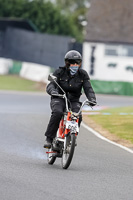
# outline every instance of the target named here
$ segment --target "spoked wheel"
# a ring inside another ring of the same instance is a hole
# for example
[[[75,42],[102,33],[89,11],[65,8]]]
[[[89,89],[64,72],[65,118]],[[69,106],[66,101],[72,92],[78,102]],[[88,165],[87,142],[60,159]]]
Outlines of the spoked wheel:
[[[49,150],[48,148],[47,158],[48,164],[52,165],[55,161],[56,159],[56,157],[52,155],[54,155],[53,149],[52,151],[52,148],[50,148]]]
[[[72,134],[67,137],[66,138],[66,146],[67,146],[65,150],[63,150],[62,161],[62,165],[63,169],[67,169],[69,166],[72,160],[75,148],[75,144],[76,138],[75,134]]]

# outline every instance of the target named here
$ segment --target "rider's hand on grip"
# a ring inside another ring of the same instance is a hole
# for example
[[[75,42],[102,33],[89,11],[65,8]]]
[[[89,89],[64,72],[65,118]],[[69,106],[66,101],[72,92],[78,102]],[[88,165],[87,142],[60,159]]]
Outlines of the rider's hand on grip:
[[[88,100],[88,104],[91,106],[94,106],[98,103],[94,100],[96,99],[91,98],[91,100]]]
[[[58,96],[59,94],[57,90],[52,90],[51,95],[54,96]]]

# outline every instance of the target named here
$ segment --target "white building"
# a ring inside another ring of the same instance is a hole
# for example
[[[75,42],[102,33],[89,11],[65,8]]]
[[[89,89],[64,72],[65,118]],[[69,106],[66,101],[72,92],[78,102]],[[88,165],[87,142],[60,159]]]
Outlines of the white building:
[[[123,95],[133,95],[133,33],[133,5],[130,0],[122,0],[93,0],[90,9],[88,13],[88,23],[86,31],[86,37],[83,46],[83,68],[89,73],[94,90],[98,93],[118,94]]]

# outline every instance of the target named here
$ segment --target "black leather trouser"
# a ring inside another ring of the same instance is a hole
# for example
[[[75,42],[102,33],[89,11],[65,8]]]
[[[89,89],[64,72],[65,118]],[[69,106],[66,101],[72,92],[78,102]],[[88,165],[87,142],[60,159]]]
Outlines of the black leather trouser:
[[[65,112],[65,106],[66,108],[65,101],[66,100],[59,98],[55,98],[51,100],[51,104],[50,104],[52,112],[51,115],[49,123],[47,127],[47,129],[45,133],[45,137],[46,136],[50,138],[55,138],[57,131],[59,127],[59,124],[64,112]],[[71,102],[72,110],[74,112],[78,112],[80,108],[81,105],[80,102]],[[82,115],[80,115],[79,120],[79,127],[82,120]]]

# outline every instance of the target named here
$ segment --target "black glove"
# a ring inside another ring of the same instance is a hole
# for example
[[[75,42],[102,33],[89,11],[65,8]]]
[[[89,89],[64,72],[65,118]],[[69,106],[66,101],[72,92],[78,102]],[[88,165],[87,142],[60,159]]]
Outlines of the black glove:
[[[97,103],[95,99],[93,98],[92,97],[89,101],[89,105],[91,106],[95,106]]]
[[[57,90],[52,90],[51,95],[52,96],[56,96],[57,95],[58,97],[59,94]]]

